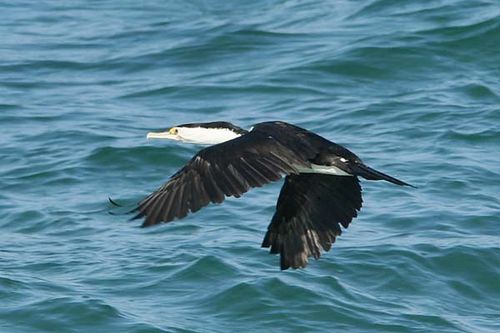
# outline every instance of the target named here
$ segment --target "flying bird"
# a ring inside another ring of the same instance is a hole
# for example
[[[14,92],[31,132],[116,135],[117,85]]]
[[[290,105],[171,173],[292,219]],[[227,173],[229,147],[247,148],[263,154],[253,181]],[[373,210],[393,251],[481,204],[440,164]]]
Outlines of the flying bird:
[[[358,176],[368,180],[384,180],[400,186],[413,186],[407,183],[371,168],[363,163],[361,159],[349,150],[314,133],[294,125],[280,121],[258,123],[248,131],[227,122],[194,123],[175,126],[164,132],[152,132],[147,134],[147,139],[167,139],[197,144],[212,145],[201,150],[183,167],[179,170],[164,184],[140,202],[134,210],[136,218],[144,218],[142,226],[146,227],[183,218],[191,212],[195,212],[210,203],[221,203],[228,196],[239,197],[251,189],[285,178],[276,206],[276,210],[262,242],[262,247],[269,248],[272,254],[280,254],[280,265],[282,270],[290,268],[296,269],[306,267],[309,257],[319,258],[322,250],[328,251],[342,231],[340,226],[347,228],[362,206],[361,186]]]

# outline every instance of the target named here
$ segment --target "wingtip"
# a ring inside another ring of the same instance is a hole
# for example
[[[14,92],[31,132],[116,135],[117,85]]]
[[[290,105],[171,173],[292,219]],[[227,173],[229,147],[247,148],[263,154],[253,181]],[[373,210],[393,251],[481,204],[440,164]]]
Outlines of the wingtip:
[[[119,208],[124,208],[125,206],[121,204],[118,203],[110,197],[108,197],[108,200],[109,202],[112,206],[108,212],[108,214],[115,216],[121,216],[126,215],[130,213],[130,211],[124,211],[121,209]],[[114,210],[118,210],[118,212],[116,211]],[[118,207],[116,208],[113,207]]]
[[[140,219],[144,219],[144,221],[137,227],[144,228],[149,227],[155,225],[155,223],[151,223],[151,221],[149,221],[144,213],[140,211],[139,207],[136,207],[132,209],[124,212],[119,212],[117,213],[112,211],[108,211],[108,214],[115,216],[120,216],[133,214],[133,216],[127,219],[130,222]],[[110,198],[108,198],[110,202],[114,205],[119,207],[123,207],[124,206],[118,204]]]
[[[141,218],[145,216],[141,213],[142,212],[136,213],[137,209],[135,208],[131,210],[126,213],[129,214],[137,213],[131,217],[129,220],[130,221],[136,220]]]
[[[113,205],[117,207],[124,207],[120,204],[119,204],[110,197],[108,197],[109,202]]]
[[[417,189],[418,187],[414,185],[404,182],[401,183],[404,183],[400,185],[405,186]]]
[[[287,263],[282,260],[281,259],[280,266],[280,270],[283,271],[288,270],[291,266]]]

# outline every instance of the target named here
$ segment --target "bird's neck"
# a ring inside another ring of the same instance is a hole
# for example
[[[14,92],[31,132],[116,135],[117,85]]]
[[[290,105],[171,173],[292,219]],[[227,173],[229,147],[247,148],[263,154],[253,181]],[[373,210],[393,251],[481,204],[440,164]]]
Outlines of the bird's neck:
[[[213,145],[225,142],[236,138],[242,135],[233,131],[229,129],[223,128],[200,128],[184,128],[182,134],[184,142],[203,145]]]

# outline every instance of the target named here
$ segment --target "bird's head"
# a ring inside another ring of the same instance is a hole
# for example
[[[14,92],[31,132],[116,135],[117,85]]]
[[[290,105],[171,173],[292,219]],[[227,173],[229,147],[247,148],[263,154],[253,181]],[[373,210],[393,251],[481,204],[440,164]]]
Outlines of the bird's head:
[[[194,123],[175,126],[164,132],[151,132],[147,134],[147,139],[167,139],[184,142],[198,144],[211,145],[220,143],[231,140],[247,133],[247,131],[228,122],[210,122],[206,123]]]

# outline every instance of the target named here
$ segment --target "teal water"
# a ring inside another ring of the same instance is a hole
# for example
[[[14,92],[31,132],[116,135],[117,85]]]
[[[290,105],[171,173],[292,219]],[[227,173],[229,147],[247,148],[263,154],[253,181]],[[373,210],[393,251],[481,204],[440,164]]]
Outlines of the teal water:
[[[361,1],[77,1],[1,2],[0,12],[0,332],[229,332],[237,329],[242,332],[500,332],[500,4],[496,1],[424,1],[365,0]],[[279,259],[260,248],[281,184],[276,183],[201,211],[181,221],[148,229],[138,228],[140,222],[109,214],[108,196],[131,205],[159,186],[197,151],[197,147],[167,142],[147,142],[146,132],[188,122],[227,120],[244,127],[263,121],[278,119],[298,124],[350,148],[372,166],[418,186],[417,190],[364,180],[364,206],[359,216],[322,258],[301,271],[279,271]]]

